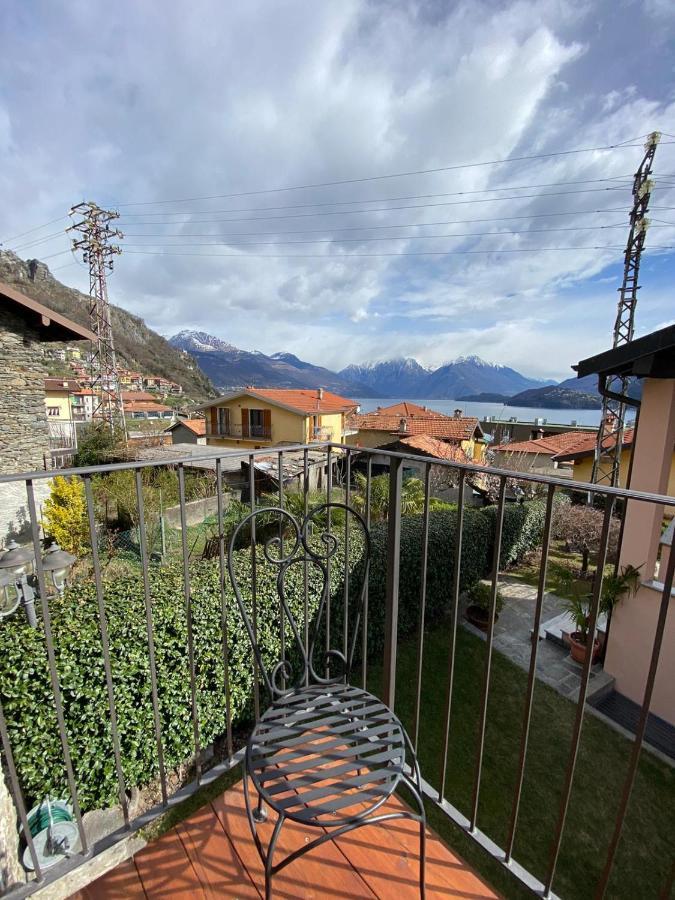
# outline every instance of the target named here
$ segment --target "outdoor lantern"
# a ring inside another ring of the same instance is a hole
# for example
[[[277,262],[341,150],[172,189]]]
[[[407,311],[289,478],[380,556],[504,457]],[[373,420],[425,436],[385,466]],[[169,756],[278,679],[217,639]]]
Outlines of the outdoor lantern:
[[[42,565],[45,573],[50,573],[54,588],[61,595],[65,589],[67,576],[69,571],[76,560],[75,556],[61,549],[58,543],[54,542],[47,550],[42,559]]]
[[[11,573],[3,570],[0,574],[0,617],[9,616],[15,611],[19,604],[21,597],[16,585],[16,577]]]
[[[20,600],[23,604],[29,624],[34,628],[37,624],[34,605],[35,593],[29,581],[34,563],[34,555],[32,549],[25,547],[20,547],[13,540],[6,545],[6,550],[0,557],[0,586],[3,592],[2,615],[10,615],[17,607]],[[16,594],[16,602],[12,598],[12,587]]]
[[[31,574],[34,562],[34,555],[32,549],[25,547],[21,547],[14,541],[10,541],[6,546],[6,551],[0,558],[0,570],[6,570],[15,576],[19,580],[22,576]]]

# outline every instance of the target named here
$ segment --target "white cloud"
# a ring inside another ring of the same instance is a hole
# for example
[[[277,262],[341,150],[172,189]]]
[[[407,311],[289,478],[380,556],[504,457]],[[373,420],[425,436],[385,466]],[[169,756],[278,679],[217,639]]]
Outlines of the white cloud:
[[[492,3],[375,2],[218,4],[215,0],[193,0],[188,17],[178,4],[148,5],[122,0],[106,11],[107,27],[100,29],[97,4],[44,5],[39,18],[15,0],[0,10],[7,48],[0,62],[0,74],[9,88],[0,116],[0,235],[11,235],[48,220],[84,197],[106,204],[235,193],[437,167],[622,142],[675,119],[668,84],[660,90],[639,68],[621,81],[586,5],[560,0],[515,0],[498,8]],[[329,366],[405,353],[435,365],[455,354],[474,352],[542,376],[565,374],[571,361],[607,345],[616,299],[606,267],[621,260],[622,251],[593,248],[624,245],[631,179],[618,191],[576,192],[602,183],[555,188],[536,185],[631,175],[641,152],[634,148],[333,187],[161,205],[121,206],[125,249],[110,283],[111,297],[166,334],[187,326],[208,330],[240,346],[273,352],[284,348]],[[484,190],[498,186],[520,186],[517,199],[488,203],[480,193],[385,203],[383,198]],[[349,205],[264,211],[260,209],[339,200],[380,200],[372,207],[419,207],[350,216]],[[669,309],[666,291],[650,296],[646,284],[641,301],[651,323],[665,319]],[[48,256],[68,247],[65,236],[25,249],[22,254]],[[85,271],[73,265],[56,275],[85,288]],[[465,255],[376,257],[370,254],[448,251],[465,251]],[[668,144],[658,150],[661,171],[672,171],[675,155]],[[675,227],[650,231],[651,243],[675,241]],[[586,248],[544,252],[475,253],[486,248],[517,252],[530,247]],[[662,13],[658,0],[645,4],[645,22]],[[365,231],[366,226],[413,223],[409,229]],[[483,237],[424,237],[480,231],[500,232]],[[275,242],[341,239],[339,244]],[[47,260],[55,268],[69,261],[66,255]],[[243,248],[235,240],[273,242]],[[397,235],[396,241],[353,241]],[[618,224],[616,229],[589,230],[600,224]],[[144,245],[162,255],[137,253]],[[478,221],[517,215],[512,221]],[[602,7],[613,24],[612,5]]]

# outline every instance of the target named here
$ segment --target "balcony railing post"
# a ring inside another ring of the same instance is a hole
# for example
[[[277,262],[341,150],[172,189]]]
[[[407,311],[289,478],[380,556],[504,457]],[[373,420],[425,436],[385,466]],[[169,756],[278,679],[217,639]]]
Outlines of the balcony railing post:
[[[384,701],[393,711],[395,699],[398,617],[401,521],[402,458],[392,458],[390,462],[389,492],[385,608],[384,659]]]

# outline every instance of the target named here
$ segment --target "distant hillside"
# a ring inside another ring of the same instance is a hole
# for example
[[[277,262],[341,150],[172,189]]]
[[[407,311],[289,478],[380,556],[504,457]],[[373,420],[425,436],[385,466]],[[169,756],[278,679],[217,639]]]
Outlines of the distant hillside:
[[[367,385],[340,375],[325,368],[308,363],[289,353],[278,353],[268,356],[258,351],[245,351],[204,332],[184,330],[170,338],[171,345],[190,354],[199,366],[222,392],[247,386],[286,388],[323,388],[348,397],[372,396]]]
[[[424,369],[415,359],[405,358],[358,366],[352,365],[341,371],[341,375],[358,379],[367,383],[378,397],[401,396],[413,398],[440,399],[459,399],[466,396],[487,393],[509,396],[523,390],[553,383],[529,378],[508,367],[486,362],[475,355],[459,358],[435,370]]]
[[[581,409],[590,410],[601,409],[602,403],[599,394],[592,394],[555,386],[551,386],[542,388],[524,391],[505,400],[505,405],[510,406],[530,407],[556,409]]]
[[[598,390],[598,380],[596,375],[589,375],[582,378],[572,378],[566,379],[557,385],[524,391],[506,400],[506,406],[540,407],[555,409],[602,409],[602,400]],[[628,396],[634,399],[639,399],[641,395],[641,382],[636,379],[629,385]]]
[[[477,356],[471,356],[460,358],[441,367],[429,375],[427,398],[452,398],[469,393],[497,393],[509,396],[530,388],[543,387],[547,382],[526,377],[510,367],[486,362]]]
[[[189,400],[202,400],[215,395],[212,383],[199,369],[192,358],[171,346],[166,340],[147,326],[142,319],[117,306],[111,304],[111,317],[116,351],[119,362],[128,367],[148,375],[160,376],[181,384]],[[30,297],[81,324],[88,325],[88,297],[80,292],[64,285],[53,277],[47,266],[36,260],[25,261],[12,252],[0,250],[0,280],[16,288]]]
[[[400,358],[377,363],[369,363],[361,365],[351,365],[341,370],[339,374],[344,377],[361,382],[367,385],[370,393],[365,395],[385,398],[393,396],[418,397],[426,396],[424,391],[430,372],[419,364],[414,358]]]

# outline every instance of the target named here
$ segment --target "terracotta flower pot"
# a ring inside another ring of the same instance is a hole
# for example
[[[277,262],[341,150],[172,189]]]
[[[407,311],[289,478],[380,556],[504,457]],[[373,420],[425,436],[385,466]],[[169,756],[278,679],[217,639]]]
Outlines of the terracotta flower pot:
[[[465,615],[469,622],[476,627],[485,632],[487,631],[489,622],[489,610],[475,604],[471,604],[466,608]],[[495,618],[495,622],[497,622],[500,614],[496,613]]]
[[[574,632],[569,635],[570,645],[570,654],[573,660],[581,664],[585,662],[586,658],[587,646],[586,640],[581,632]],[[595,659],[600,649],[600,641],[595,637],[593,644],[593,658]]]

